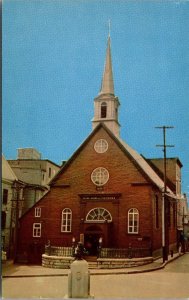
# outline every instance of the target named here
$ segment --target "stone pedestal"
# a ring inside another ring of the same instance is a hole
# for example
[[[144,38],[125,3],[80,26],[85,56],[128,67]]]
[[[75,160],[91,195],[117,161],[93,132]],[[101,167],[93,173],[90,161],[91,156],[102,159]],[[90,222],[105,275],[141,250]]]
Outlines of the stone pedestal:
[[[88,268],[88,264],[85,260],[81,259],[83,260],[76,260],[71,264],[70,268],[70,272],[68,275],[68,298],[94,298],[90,296],[90,276]]]

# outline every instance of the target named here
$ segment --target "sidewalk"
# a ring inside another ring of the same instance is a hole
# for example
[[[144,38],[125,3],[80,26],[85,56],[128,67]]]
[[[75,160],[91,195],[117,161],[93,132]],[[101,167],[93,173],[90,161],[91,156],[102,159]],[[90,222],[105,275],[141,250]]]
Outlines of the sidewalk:
[[[2,264],[2,276],[3,278],[26,277],[32,277],[63,276],[67,276],[69,271],[69,269],[60,269],[46,268],[41,266],[35,265],[37,266],[15,264],[14,265],[12,261],[6,261],[8,262]],[[162,258],[160,258],[149,264],[137,267],[118,269],[90,269],[90,275],[95,275],[128,274],[133,274],[138,273],[149,272],[157,270],[164,268],[166,264],[178,258],[184,254],[175,253],[172,258],[169,254],[168,260],[164,263],[162,262]]]

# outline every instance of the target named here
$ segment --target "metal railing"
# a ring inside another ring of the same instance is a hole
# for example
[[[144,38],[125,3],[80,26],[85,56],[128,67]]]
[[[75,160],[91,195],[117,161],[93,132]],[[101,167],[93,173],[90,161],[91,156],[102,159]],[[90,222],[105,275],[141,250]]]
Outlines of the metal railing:
[[[73,256],[73,247],[60,247],[48,245],[45,245],[45,254],[51,256],[62,256],[66,257]]]
[[[139,258],[151,256],[151,249],[149,248],[134,248],[130,247],[125,249],[121,248],[99,248],[98,251],[98,257],[101,258]],[[75,247],[62,247],[47,245],[45,245],[45,254],[51,256],[62,256],[67,257],[74,256],[75,251]]]
[[[130,248],[124,249],[106,248],[101,248],[99,252],[99,258],[139,258],[151,256],[151,249],[147,248]]]

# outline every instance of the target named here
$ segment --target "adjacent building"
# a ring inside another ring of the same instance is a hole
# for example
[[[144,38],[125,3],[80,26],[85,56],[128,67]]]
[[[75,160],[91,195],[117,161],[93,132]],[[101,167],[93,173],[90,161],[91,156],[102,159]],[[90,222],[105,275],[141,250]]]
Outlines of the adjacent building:
[[[181,170],[183,166],[181,162],[178,157],[174,158],[167,158],[166,161],[166,181],[168,185],[177,196],[178,199],[182,198],[181,197]],[[158,174],[163,180],[164,178],[164,159],[160,158],[154,158],[152,159],[147,159],[148,162],[151,166]]]
[[[7,252],[8,258],[11,254],[12,250],[15,239],[16,217],[18,218],[22,215],[23,197],[23,192],[25,185],[23,182],[19,181],[9,164],[2,154],[2,201],[1,224],[1,231],[2,249]]]
[[[61,168],[56,164],[46,159],[41,159],[40,153],[36,150],[32,148],[25,148],[23,149],[18,149],[18,158],[15,160],[6,160],[4,156],[2,156],[2,202],[1,225],[2,233],[1,231],[2,248],[7,254],[7,258],[13,258],[17,247],[18,223],[18,219],[44,195],[49,189],[48,183],[59,170]]]
[[[19,180],[27,184],[24,190],[23,195],[24,200],[23,212],[27,211],[31,207],[49,190],[49,182],[55,175],[59,170],[60,166],[51,161],[47,159],[42,159],[40,153],[36,149],[32,148],[22,148],[18,150],[18,155],[16,160],[8,160],[9,164]]]
[[[179,200],[177,206],[177,222],[178,232],[179,238],[181,234],[184,233],[184,236],[188,238],[189,241],[189,212],[187,199],[186,194],[183,194]]]
[[[104,248],[118,249],[122,248],[145,249],[147,255],[158,256],[162,250],[162,194],[165,199],[166,216],[165,221],[165,246],[167,251],[177,249],[177,209],[176,205],[177,193],[180,193],[180,189],[177,185],[177,179],[180,179],[180,172],[181,164],[178,158],[169,160],[174,167],[174,172],[170,171],[166,194],[164,194],[164,182],[162,176],[162,160],[147,160],[120,138],[119,109],[119,99],[115,95],[111,59],[110,36],[108,38],[105,67],[100,92],[94,100],[94,117],[92,121],[93,130],[83,143],[74,153],[50,182],[50,190],[20,218],[19,243],[18,255],[23,255],[28,262],[40,262],[45,245],[50,240],[52,246],[71,246],[73,240],[82,241],[90,255],[96,255],[100,240]]]

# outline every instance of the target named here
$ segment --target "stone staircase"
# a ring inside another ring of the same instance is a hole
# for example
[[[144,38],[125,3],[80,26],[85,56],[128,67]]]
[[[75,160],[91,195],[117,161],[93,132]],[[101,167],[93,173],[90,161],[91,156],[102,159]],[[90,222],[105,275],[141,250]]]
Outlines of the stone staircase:
[[[85,257],[85,259],[88,263],[89,269],[97,269],[98,268],[97,261],[97,257],[95,256],[89,256]]]
[[[98,269],[98,267],[97,262],[88,262],[89,269]]]

